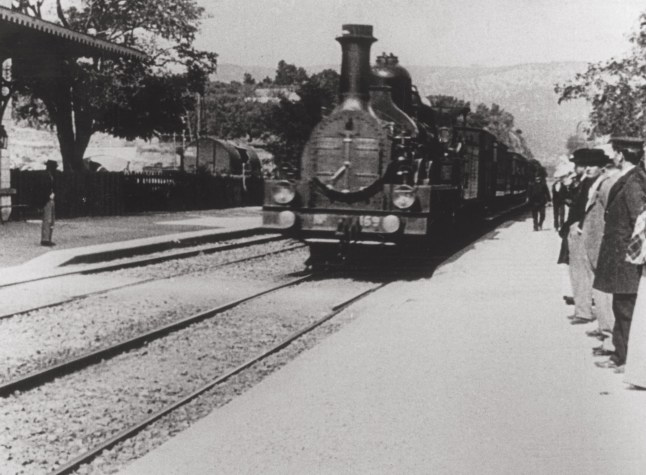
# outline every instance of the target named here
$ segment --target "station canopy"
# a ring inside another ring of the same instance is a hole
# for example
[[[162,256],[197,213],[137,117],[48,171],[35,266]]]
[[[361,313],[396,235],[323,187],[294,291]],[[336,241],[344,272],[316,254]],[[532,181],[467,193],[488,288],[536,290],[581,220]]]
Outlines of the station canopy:
[[[77,32],[50,22],[16,12],[4,7],[0,7],[0,61],[9,58],[19,58],[37,62],[41,59],[46,62],[47,56],[68,57],[92,57],[99,56],[113,58],[121,58],[144,59],[146,55],[142,52],[85,34]]]

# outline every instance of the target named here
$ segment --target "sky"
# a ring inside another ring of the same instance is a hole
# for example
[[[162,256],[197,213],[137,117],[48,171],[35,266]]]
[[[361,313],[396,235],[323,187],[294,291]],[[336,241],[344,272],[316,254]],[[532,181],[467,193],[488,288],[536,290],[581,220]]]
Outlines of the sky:
[[[340,63],[340,48],[334,38],[339,35],[343,23],[363,23],[374,25],[374,35],[379,41],[373,45],[373,56],[383,51],[396,53],[404,64],[432,66],[499,66],[538,62],[569,61],[597,61],[620,55],[629,49],[628,34],[639,27],[639,13],[646,11],[646,0],[335,0],[197,0],[206,10],[208,17],[203,22],[196,46],[219,53],[219,62],[243,65],[274,66],[282,59],[299,66],[327,65]]]

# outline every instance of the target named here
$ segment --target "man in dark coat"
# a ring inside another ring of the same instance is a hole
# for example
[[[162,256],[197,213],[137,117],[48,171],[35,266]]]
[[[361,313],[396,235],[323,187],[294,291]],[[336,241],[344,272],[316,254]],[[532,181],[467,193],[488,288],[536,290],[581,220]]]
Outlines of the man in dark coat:
[[[533,183],[530,184],[528,190],[528,201],[532,210],[534,230],[535,232],[542,228],[545,217],[545,209],[546,205],[551,199],[548,187],[544,179],[541,175],[536,175]]]
[[[616,372],[623,372],[628,346],[630,329],[640,276],[640,269],[624,260],[636,219],[646,202],[646,171],[640,162],[643,157],[643,139],[619,137],[610,139],[616,154],[613,159],[622,176],[618,179],[610,190],[606,209],[604,234],[602,239],[594,288],[601,291],[613,294],[613,311],[615,318],[615,324],[613,330],[613,341],[615,352],[608,361],[596,364],[601,367],[617,368]]]
[[[567,189],[563,181],[563,177],[558,177],[552,186],[552,199],[553,209],[554,229],[558,232],[564,223],[565,219],[565,210],[567,193]]]
[[[46,185],[43,191],[43,196],[41,203],[43,210],[43,215],[41,229],[41,245],[46,246],[53,246],[52,237],[55,219],[55,206],[54,202],[55,176],[56,170],[58,165],[56,161],[51,160],[47,160],[46,164],[47,178]]]
[[[584,174],[585,170],[584,166],[577,164],[579,157],[574,155],[570,160],[574,165],[574,172],[569,175],[564,179],[565,191],[565,203],[568,208],[567,218],[558,230],[559,234],[563,240],[559,257],[557,263],[560,264],[569,264],[569,252],[567,244],[567,236],[572,222],[576,222],[576,213],[573,209],[573,204],[577,199],[581,190],[585,178]]]

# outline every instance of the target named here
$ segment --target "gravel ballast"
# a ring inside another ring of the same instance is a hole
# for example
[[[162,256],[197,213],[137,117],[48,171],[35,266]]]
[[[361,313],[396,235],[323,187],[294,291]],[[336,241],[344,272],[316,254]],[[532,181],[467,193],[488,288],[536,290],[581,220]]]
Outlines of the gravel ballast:
[[[160,326],[273,286],[291,279],[288,274],[302,270],[307,251],[301,249],[209,270],[221,264],[249,254],[254,250],[238,249],[227,255],[198,256],[190,259],[161,263],[149,268],[148,275],[159,280],[94,296],[56,307],[48,308],[0,321],[0,381],[6,381],[75,356],[119,342]],[[263,251],[282,248],[278,242],[263,245]],[[144,269],[128,269],[111,273],[142,272]],[[164,278],[171,273],[186,273],[181,276],[168,279]],[[101,276],[76,276],[76,279],[97,279]],[[124,277],[128,283],[137,278],[131,275]],[[108,276],[111,283],[115,276]]]
[[[239,364],[329,311],[332,306],[374,285],[366,282],[353,282],[344,278],[306,283],[271,294],[231,310],[216,319],[200,323],[151,343],[147,347],[128,353],[23,394],[15,395],[3,401],[2,414],[6,421],[0,444],[0,459],[11,463],[18,473],[41,473],[52,469],[54,463],[61,464],[112,434],[194,390],[208,380]],[[215,399],[203,406],[199,402],[193,409],[187,408],[158,422],[157,433],[145,431],[132,442],[130,453],[135,456],[144,452],[203,413],[222,404],[279,365],[282,357],[278,357],[276,362],[261,363],[223,387],[212,391]],[[128,448],[117,449],[119,460],[112,460],[105,470],[111,472],[127,459]],[[100,465],[111,459],[109,454],[95,463]],[[103,473],[95,465],[91,473]],[[171,428],[163,428],[168,422]]]

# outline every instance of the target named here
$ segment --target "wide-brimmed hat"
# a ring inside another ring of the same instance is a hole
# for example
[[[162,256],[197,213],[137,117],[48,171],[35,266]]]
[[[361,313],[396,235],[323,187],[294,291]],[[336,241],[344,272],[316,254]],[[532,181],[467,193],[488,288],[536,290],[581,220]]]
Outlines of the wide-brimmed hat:
[[[582,148],[574,151],[572,160],[576,165],[583,166],[598,166],[603,167],[610,163],[611,159],[607,156],[603,150],[594,148]]]

